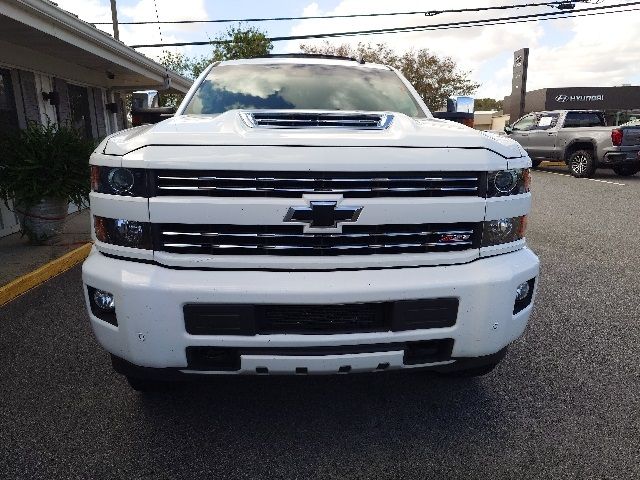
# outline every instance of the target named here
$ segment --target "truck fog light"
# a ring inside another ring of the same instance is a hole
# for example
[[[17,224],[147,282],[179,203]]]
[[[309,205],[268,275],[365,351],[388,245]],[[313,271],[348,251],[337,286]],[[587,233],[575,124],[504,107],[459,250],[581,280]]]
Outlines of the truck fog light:
[[[526,282],[519,284],[516,289],[513,313],[514,315],[518,313],[524,309],[531,304],[533,296],[533,292],[536,278],[532,278]]]
[[[111,312],[115,311],[115,302],[114,297],[112,293],[101,290],[96,289],[93,293],[93,299],[95,304],[97,308],[105,312]]]
[[[512,191],[516,186],[518,181],[518,175],[515,171],[511,170],[507,170],[503,171],[499,171],[496,175],[494,180],[494,184],[497,190],[501,193],[508,193]]]
[[[128,169],[124,168],[115,168],[109,172],[108,177],[108,182],[113,191],[120,194],[130,192],[134,185],[134,176],[132,172]]]
[[[526,299],[529,294],[530,290],[530,286],[528,281],[520,284],[516,289],[516,300],[518,301],[522,301]]]

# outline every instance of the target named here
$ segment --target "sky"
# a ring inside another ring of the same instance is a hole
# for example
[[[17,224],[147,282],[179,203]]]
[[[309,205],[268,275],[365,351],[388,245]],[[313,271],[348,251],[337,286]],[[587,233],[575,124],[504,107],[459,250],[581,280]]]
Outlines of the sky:
[[[481,85],[475,96],[501,99],[510,93],[513,56],[514,51],[524,47],[530,48],[527,90],[550,87],[638,85],[640,81],[640,50],[636,36],[640,28],[640,10],[631,12],[507,25],[329,39],[333,43],[383,43],[397,51],[426,48],[440,56],[453,58],[461,70],[469,72],[469,77]],[[155,21],[156,7],[160,21],[172,20],[217,19],[419,11],[496,5],[540,3],[540,0],[393,0],[238,0],[117,0],[118,21]],[[282,36],[433,24],[553,11],[547,6],[522,8],[500,12],[439,14],[433,17],[418,15],[409,16],[266,22],[254,24],[271,36]],[[215,38],[227,28],[228,24],[210,24],[170,25],[120,26],[120,39],[128,45],[188,41],[204,41]],[[58,5],[89,22],[111,22],[110,0],[55,0]],[[275,42],[273,53],[298,52],[300,43],[320,43],[324,40]],[[206,54],[210,49],[206,47],[169,47],[190,56]],[[140,48],[139,52],[156,59],[162,52],[161,48]],[[631,0],[602,0],[599,5],[614,5],[633,2]],[[98,27],[113,34],[110,24]],[[584,8],[595,5],[579,5],[575,8]]]

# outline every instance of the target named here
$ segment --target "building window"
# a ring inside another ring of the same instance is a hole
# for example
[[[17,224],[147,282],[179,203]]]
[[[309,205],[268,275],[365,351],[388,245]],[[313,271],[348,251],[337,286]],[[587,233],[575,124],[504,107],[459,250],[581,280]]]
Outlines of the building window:
[[[0,69],[0,131],[18,130],[19,128],[17,112],[13,89],[13,85],[11,79],[10,71],[5,69]]]
[[[68,84],[68,89],[70,109],[69,119],[73,127],[81,131],[88,138],[92,138],[92,128],[89,104],[88,89],[77,85]]]

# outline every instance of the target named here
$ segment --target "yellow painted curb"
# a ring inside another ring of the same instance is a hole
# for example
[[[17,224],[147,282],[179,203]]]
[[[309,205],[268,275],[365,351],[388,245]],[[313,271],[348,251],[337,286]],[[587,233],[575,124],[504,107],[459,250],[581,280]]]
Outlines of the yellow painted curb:
[[[0,287],[0,307],[19,296],[53,277],[66,271],[84,260],[89,254],[92,247],[91,242],[81,246],[25,275],[20,277],[5,285]]]

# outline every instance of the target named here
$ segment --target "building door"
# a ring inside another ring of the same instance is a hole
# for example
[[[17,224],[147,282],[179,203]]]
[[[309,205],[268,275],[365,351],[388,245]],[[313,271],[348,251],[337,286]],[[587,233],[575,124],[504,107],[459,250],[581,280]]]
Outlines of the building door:
[[[68,84],[68,89],[70,108],[70,121],[72,126],[84,133],[87,138],[93,138],[91,115],[89,103],[88,88],[71,84]]]
[[[18,117],[13,86],[10,71],[5,69],[0,69],[0,132],[18,131],[19,127]],[[9,208],[0,200],[0,237],[16,232],[19,228],[17,218],[12,210],[12,203],[9,201]]]
[[[68,84],[69,105],[70,109],[69,118],[71,125],[83,133],[86,138],[93,138],[92,116],[89,101],[89,88],[72,84]],[[79,210],[80,206],[71,203],[67,212],[72,213]]]

